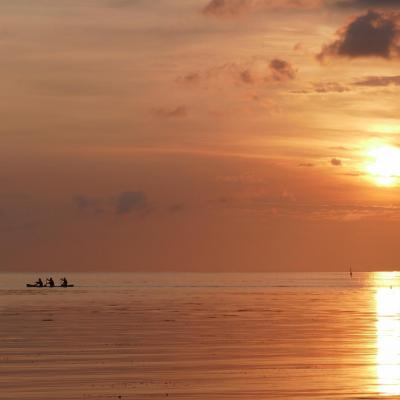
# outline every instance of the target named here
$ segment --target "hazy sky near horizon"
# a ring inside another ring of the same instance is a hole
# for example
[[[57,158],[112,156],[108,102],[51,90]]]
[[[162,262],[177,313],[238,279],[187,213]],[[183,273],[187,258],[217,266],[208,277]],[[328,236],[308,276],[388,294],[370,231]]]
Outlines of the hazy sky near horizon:
[[[0,0],[0,79],[2,83],[0,153],[0,271],[43,270],[84,271],[224,271],[321,270],[396,268],[400,263],[398,236],[400,226],[399,149],[400,115],[398,97],[400,93],[400,1],[392,0],[52,0]]]

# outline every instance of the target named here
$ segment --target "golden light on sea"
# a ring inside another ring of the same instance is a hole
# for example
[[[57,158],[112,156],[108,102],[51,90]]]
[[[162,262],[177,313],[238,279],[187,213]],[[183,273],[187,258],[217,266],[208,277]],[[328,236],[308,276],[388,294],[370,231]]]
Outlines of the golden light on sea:
[[[368,152],[369,161],[365,168],[367,172],[375,184],[379,186],[384,186],[388,187],[395,186],[398,184],[400,176],[400,149],[397,147],[387,145],[383,145],[370,149]]]
[[[376,293],[376,310],[377,318],[376,327],[377,341],[376,370],[378,385],[378,389],[381,394],[394,396],[400,395],[400,288],[396,287],[384,287],[378,289]]]

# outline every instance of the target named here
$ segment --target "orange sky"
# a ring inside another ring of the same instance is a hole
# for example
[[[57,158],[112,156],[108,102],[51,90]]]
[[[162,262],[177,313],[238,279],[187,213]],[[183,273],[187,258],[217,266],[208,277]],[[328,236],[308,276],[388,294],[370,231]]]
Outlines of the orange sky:
[[[400,128],[398,105],[400,49],[400,15],[394,0],[184,0],[37,0],[8,0],[0,3],[1,98],[0,271],[40,270],[87,271],[209,271],[346,270],[350,264],[355,270],[394,269],[399,265],[398,234],[400,224],[398,135]]]

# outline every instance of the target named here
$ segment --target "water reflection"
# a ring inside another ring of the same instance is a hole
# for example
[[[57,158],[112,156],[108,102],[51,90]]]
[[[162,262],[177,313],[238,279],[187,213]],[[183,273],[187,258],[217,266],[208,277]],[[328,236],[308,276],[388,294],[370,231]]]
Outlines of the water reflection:
[[[399,278],[398,274],[388,273],[381,273],[380,280],[388,282],[388,287],[382,287],[377,289],[376,296],[376,306],[377,320],[376,324],[377,340],[377,360],[376,367],[379,389],[380,393],[388,395],[400,395],[400,288],[396,284]]]

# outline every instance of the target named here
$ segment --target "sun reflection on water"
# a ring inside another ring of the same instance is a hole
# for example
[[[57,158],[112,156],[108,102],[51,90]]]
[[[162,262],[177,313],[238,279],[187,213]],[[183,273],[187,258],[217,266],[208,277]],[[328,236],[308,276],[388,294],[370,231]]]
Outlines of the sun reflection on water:
[[[377,351],[376,368],[379,390],[380,393],[387,395],[400,395],[400,287],[389,286],[378,288],[376,294],[376,306],[377,320],[376,324],[377,342]],[[392,272],[391,275],[383,276],[384,280],[390,280],[397,281],[399,277],[397,273],[395,276]]]

